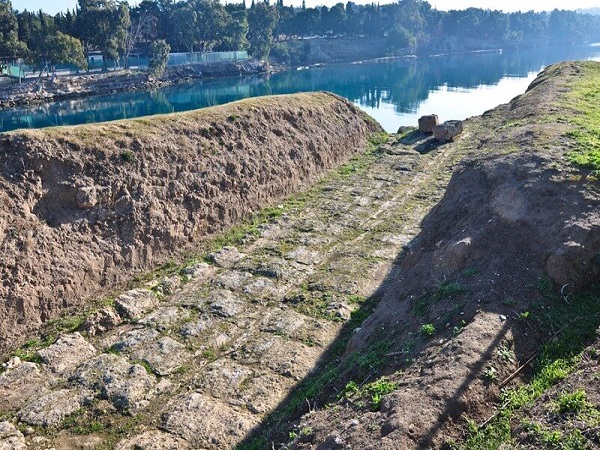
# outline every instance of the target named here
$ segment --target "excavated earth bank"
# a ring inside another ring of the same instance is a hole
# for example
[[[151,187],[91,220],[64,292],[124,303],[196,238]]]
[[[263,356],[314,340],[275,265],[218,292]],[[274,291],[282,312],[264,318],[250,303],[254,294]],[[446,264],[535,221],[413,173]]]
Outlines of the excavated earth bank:
[[[313,183],[329,169],[336,166],[367,145],[369,134],[382,131],[379,126],[348,102],[332,94],[318,93],[254,99],[188,113],[92,125],[12,132],[0,136],[0,295],[0,350],[4,350],[20,336],[71,306],[80,305],[101,287],[112,286],[145,269],[156,266],[192,247],[196,241],[239,221],[265,204],[274,202]]]

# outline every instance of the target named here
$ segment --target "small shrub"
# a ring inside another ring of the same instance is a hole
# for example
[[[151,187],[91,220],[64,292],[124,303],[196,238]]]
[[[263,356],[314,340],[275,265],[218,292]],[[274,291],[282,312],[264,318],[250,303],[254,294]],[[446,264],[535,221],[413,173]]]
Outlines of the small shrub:
[[[123,150],[120,155],[123,162],[133,162],[135,158],[135,154],[132,151],[128,150]]]
[[[497,370],[492,366],[487,367],[483,373],[483,375],[484,379],[490,382],[496,381],[498,377]]]
[[[581,412],[588,408],[588,404],[586,400],[587,397],[585,391],[581,390],[577,390],[572,393],[568,394],[564,394],[558,399],[557,404],[557,409],[559,413],[564,414],[576,414]]]
[[[433,336],[436,332],[434,325],[429,323],[430,324],[423,324],[420,329],[422,334],[429,337]]]

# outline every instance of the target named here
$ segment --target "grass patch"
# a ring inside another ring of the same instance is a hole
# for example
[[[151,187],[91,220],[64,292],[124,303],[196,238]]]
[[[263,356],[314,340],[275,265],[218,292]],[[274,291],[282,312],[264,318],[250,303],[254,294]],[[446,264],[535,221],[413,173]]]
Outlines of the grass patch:
[[[461,448],[465,449],[490,450],[499,448],[503,444],[515,444],[511,431],[514,424],[522,412],[551,387],[568,377],[577,367],[584,349],[594,341],[600,321],[600,286],[597,286],[584,295],[576,296],[569,305],[558,299],[549,301],[551,307],[546,319],[539,322],[540,330],[552,329],[563,330],[555,338],[545,343],[541,348],[534,372],[527,383],[515,388],[504,390],[499,401],[500,413],[481,430],[473,421],[468,421],[468,436]],[[563,395],[557,404],[557,410],[569,411],[584,408],[585,396],[577,392]],[[579,430],[574,430],[564,436],[563,442],[570,442],[575,447],[560,447],[563,448],[586,448],[583,446],[577,447],[580,437],[584,439]]]
[[[570,138],[576,143],[575,149],[566,154],[570,163],[584,168],[591,169],[600,175],[600,66],[596,63],[582,63],[578,66],[583,70],[584,76],[578,78],[572,82],[566,105],[577,113],[570,116],[569,122],[577,127],[566,134]]]
[[[559,397],[556,403],[556,408],[558,413],[563,414],[577,414],[587,409],[591,406],[587,401],[586,392],[579,389],[571,393],[565,393]]]
[[[350,381],[345,387],[341,397],[342,397],[351,402],[359,408],[364,408],[368,402],[370,408],[374,411],[378,410],[381,406],[381,402],[384,396],[396,390],[398,386],[396,382],[390,381],[387,377],[383,377],[373,382],[360,387],[355,381]]]

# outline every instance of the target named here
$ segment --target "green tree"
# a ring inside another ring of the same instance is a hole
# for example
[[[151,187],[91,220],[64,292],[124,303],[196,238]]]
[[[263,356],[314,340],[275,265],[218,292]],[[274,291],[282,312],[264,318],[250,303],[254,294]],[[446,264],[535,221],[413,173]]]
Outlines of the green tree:
[[[250,51],[252,55],[258,58],[268,58],[271,46],[273,42],[273,32],[279,18],[277,7],[260,2],[250,9],[248,16],[249,29],[248,36],[248,40],[250,44]]]
[[[60,64],[71,64],[83,69],[87,69],[87,61],[84,54],[83,47],[80,40],[72,36],[67,35],[57,31],[55,34],[49,37],[49,46],[48,61],[53,66]]]
[[[151,57],[149,63],[149,70],[152,75],[156,77],[162,76],[167,65],[170,48],[169,44],[163,39],[155,40],[151,45],[150,52]]]
[[[189,53],[193,53],[195,42],[196,44],[197,14],[189,3],[184,2],[179,4],[177,8],[173,12],[172,18],[173,26],[173,32],[172,39],[179,51],[180,46],[186,49]]]
[[[112,59],[116,65],[119,55],[123,54],[126,44],[127,30],[130,25],[129,9],[126,2],[117,2],[114,0],[78,0],[79,4],[78,25],[77,24],[78,36],[84,44],[87,55],[92,47],[100,50],[103,56],[104,70],[107,70],[107,63],[108,59]]]
[[[4,61],[17,59],[17,57],[25,55],[27,51],[26,45],[21,41],[19,40],[18,31],[18,23],[17,18],[12,9],[12,3],[8,0],[0,0],[0,60]]]
[[[397,25],[389,31],[387,40],[389,48],[393,52],[400,50],[398,49],[409,48],[410,50],[414,50],[416,43],[416,39],[409,30],[404,27],[400,25]]]

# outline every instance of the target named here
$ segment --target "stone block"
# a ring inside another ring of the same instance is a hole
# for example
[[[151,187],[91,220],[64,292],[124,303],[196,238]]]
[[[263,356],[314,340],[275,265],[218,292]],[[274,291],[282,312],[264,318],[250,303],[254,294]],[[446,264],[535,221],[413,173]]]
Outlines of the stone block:
[[[444,143],[453,140],[453,138],[462,133],[463,129],[462,121],[456,120],[451,120],[443,123],[434,127],[433,132],[435,139],[439,141],[440,143]]]
[[[437,115],[433,114],[429,115],[424,115],[418,119],[419,131],[425,133],[432,133],[435,127],[439,124],[439,120]]]

